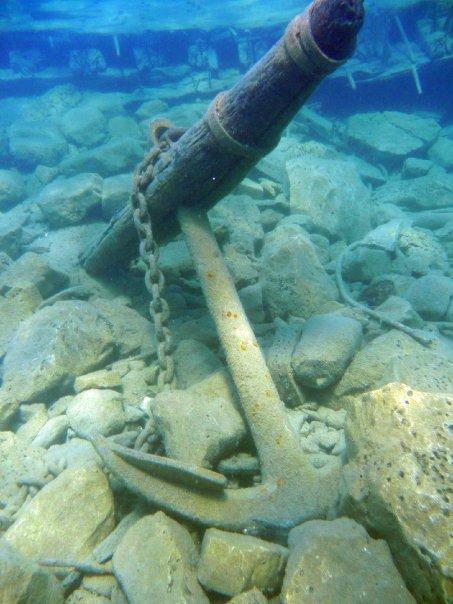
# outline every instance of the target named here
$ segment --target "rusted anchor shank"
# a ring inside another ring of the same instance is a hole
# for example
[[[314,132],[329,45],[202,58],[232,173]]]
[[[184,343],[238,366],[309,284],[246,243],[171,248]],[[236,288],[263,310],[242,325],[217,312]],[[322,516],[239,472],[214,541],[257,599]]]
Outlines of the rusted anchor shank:
[[[284,35],[258,63],[230,90],[217,96],[202,119],[187,131],[155,167],[154,176],[146,195],[157,241],[165,240],[179,230],[175,210],[182,206],[194,206],[208,208],[235,188],[252,167],[277,144],[284,129],[324,77],[339,67],[354,51],[357,33],[363,22],[363,0],[316,0],[309,8],[290,23]],[[84,256],[83,261],[86,269],[94,274],[132,258],[136,248],[136,235],[128,206],[114,218],[106,231]]]

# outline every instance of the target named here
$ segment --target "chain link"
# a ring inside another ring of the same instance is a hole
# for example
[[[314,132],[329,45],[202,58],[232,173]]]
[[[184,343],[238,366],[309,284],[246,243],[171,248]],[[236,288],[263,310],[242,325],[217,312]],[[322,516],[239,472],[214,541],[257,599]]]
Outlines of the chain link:
[[[161,165],[169,162],[166,152],[170,147],[183,133],[182,129],[173,128],[169,122],[159,120],[151,125],[151,135],[154,145],[137,167],[134,173],[131,200],[133,219],[139,238],[139,253],[146,267],[144,282],[145,286],[151,297],[149,308],[150,315],[154,323],[157,346],[158,368],[158,385],[161,389],[174,383],[174,362],[172,357],[173,347],[172,335],[168,325],[170,314],[169,306],[162,294],[165,284],[165,278],[159,267],[159,248],[154,238],[150,213],[146,201],[146,189],[154,178],[157,164]]]

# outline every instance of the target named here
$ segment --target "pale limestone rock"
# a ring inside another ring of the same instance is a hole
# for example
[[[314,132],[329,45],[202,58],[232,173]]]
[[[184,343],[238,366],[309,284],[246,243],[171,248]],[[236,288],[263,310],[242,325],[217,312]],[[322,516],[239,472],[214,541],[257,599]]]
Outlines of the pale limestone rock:
[[[442,394],[435,394],[413,390],[405,384],[391,383],[380,389],[346,399],[345,406],[348,412],[347,431],[351,463],[346,466],[343,511],[363,524],[370,532],[383,536],[389,544],[396,563],[408,586],[419,602],[446,602],[452,591],[451,545],[449,537],[448,494],[449,467],[448,463],[452,397]]]
[[[196,565],[198,561],[198,553],[194,542],[188,530],[161,512],[150,516],[146,516],[138,521],[126,532],[113,556],[113,566],[115,575],[127,597],[128,604],[160,603],[171,604],[208,604],[209,600],[202,590],[196,579]]]
[[[257,589],[253,589],[233,597],[232,599],[228,601],[228,604],[265,604],[268,602],[267,598],[263,595],[261,591]]]
[[[64,600],[63,590],[58,580],[48,569],[39,566],[26,558],[12,547],[5,543],[0,543],[0,604],[63,604]]]
[[[350,142],[363,152],[368,153],[371,160],[376,162],[376,158],[391,164],[399,163],[412,154],[422,151],[435,141],[441,129],[438,123],[434,119],[421,117],[413,113],[404,113],[393,111],[387,111],[380,113],[362,113],[351,116],[347,122],[347,135]]]
[[[0,169],[0,209],[7,209],[15,204],[25,197],[25,190],[23,178],[17,170],[13,169],[12,170]]]
[[[0,288],[7,286],[12,287],[19,282],[30,282],[36,287],[41,295],[44,299],[51,296],[68,285],[69,281],[68,275],[63,272],[51,267],[43,257],[33,252],[26,252],[3,271],[0,276]]]
[[[69,142],[79,147],[91,147],[102,142],[106,136],[107,123],[103,114],[97,109],[88,105],[80,105],[75,108],[71,109],[62,116],[59,122],[60,129]]]
[[[72,385],[75,377],[103,365],[114,355],[115,343],[110,323],[92,304],[82,301],[65,301],[56,303],[52,306],[43,308],[21,324],[8,348],[3,367],[3,393],[13,399],[22,402],[47,402],[55,399]],[[22,379],[27,374],[27,380]]]
[[[35,559],[55,558],[65,560],[82,560],[90,554],[95,546],[114,529],[114,506],[113,497],[107,479],[101,470],[94,465],[64,470],[55,480],[45,486],[21,511],[16,521],[5,533],[3,539],[26,556]]]
[[[90,389],[77,394],[73,399],[67,410],[67,417],[71,428],[78,434],[83,435],[87,433],[96,432],[104,436],[108,436],[119,433],[123,430],[125,423],[125,416],[122,395],[115,391],[106,389],[102,390],[94,389]]]
[[[104,369],[80,376],[77,377],[74,382],[74,391],[77,393],[94,388],[97,389],[107,389],[116,390],[121,389],[121,377],[119,373],[110,369]]]
[[[166,452],[169,456],[206,467],[211,467],[222,457],[234,452],[246,435],[246,428],[237,407],[236,396],[232,382],[225,371],[218,371],[186,390],[162,393],[157,396],[153,408],[153,414],[156,420],[157,428],[163,439]]]
[[[5,354],[12,339],[17,329],[23,321],[32,315],[43,300],[37,288],[31,282],[20,282],[5,291],[4,295],[0,295],[0,358]]]
[[[247,535],[236,534],[211,528],[206,531],[203,540],[200,561],[198,568],[198,579],[206,589],[225,595],[233,596],[255,587],[266,593],[277,593],[281,585],[288,554],[288,550],[281,546]]]
[[[290,186],[290,207],[293,214],[307,214],[311,219],[316,231],[333,239],[344,238],[348,243],[362,238],[371,229],[371,212],[370,193],[360,178],[357,168],[352,163],[343,160],[323,159],[312,156],[302,156],[287,163],[286,167],[288,174]]]
[[[222,364],[216,355],[205,345],[195,340],[182,340],[178,345],[174,354],[175,370],[178,386],[180,389],[185,389],[201,381],[215,371],[221,368]]]
[[[384,602],[395,604],[415,604],[415,600],[407,590],[392,560],[389,548],[385,541],[372,539],[363,527],[349,519],[342,518],[332,521],[312,520],[292,529],[289,535],[290,554],[284,581],[281,600],[282,604],[339,604],[355,604],[359,602],[370,604],[380,604]]]
[[[362,328],[360,323],[354,319],[342,316],[334,313],[315,315],[306,321],[302,329],[302,334],[293,352],[291,363],[297,380],[303,385],[320,390],[325,389],[340,379],[361,343],[362,337]]]
[[[305,230],[296,224],[281,224],[273,232],[266,235],[265,242],[262,253],[262,262],[260,278],[263,290],[263,299],[266,310],[273,317],[279,316],[284,317],[289,314],[299,317],[307,318],[316,312],[320,306],[328,301],[337,299],[338,295],[337,289],[333,281],[325,271],[320,262],[314,246]]]
[[[85,172],[68,178],[60,178],[52,182],[42,189],[38,198],[38,204],[50,225],[54,227],[63,227],[77,224],[85,220],[87,216],[100,209],[101,203],[103,180],[98,174]]]
[[[44,460],[44,452],[41,448],[32,446],[24,440],[11,432],[0,432],[0,500],[6,503],[6,507],[2,510],[2,514],[11,510],[16,510],[23,502],[23,498],[21,498],[21,488],[17,481],[24,477],[32,477],[38,480],[44,480],[47,474],[47,467]]]

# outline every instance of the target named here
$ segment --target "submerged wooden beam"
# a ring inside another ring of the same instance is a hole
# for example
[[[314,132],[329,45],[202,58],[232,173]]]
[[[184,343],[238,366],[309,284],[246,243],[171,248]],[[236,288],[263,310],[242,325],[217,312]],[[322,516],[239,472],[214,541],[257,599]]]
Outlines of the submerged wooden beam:
[[[234,189],[254,165],[278,144],[282,132],[323,78],[344,63],[354,50],[357,34],[363,22],[363,0],[315,0],[306,11],[292,20],[284,35],[270,50],[232,89],[217,96],[202,119],[186,132],[165,156],[165,160],[156,166],[155,176],[145,193],[153,223],[156,240],[164,241],[178,231],[176,209],[181,206],[208,208]],[[89,272],[98,273],[130,258],[133,253],[134,230],[130,208],[125,208],[112,222],[98,241],[84,254],[83,263]]]

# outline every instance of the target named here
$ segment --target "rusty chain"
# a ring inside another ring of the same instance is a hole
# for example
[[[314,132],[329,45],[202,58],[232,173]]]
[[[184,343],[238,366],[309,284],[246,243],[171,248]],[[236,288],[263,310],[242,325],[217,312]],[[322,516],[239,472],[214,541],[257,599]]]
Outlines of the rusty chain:
[[[165,165],[167,159],[165,155],[172,145],[183,133],[182,129],[174,128],[167,120],[158,120],[151,125],[151,138],[154,145],[137,167],[134,173],[131,200],[133,219],[139,238],[139,250],[140,256],[146,267],[144,282],[151,299],[149,306],[149,311],[155,327],[155,335],[157,343],[158,370],[158,385],[161,389],[174,383],[174,362],[172,357],[173,345],[171,332],[168,326],[170,315],[169,306],[162,294],[165,284],[165,278],[158,265],[159,257],[159,247],[154,238],[151,217],[146,200],[146,190],[158,171]]]

